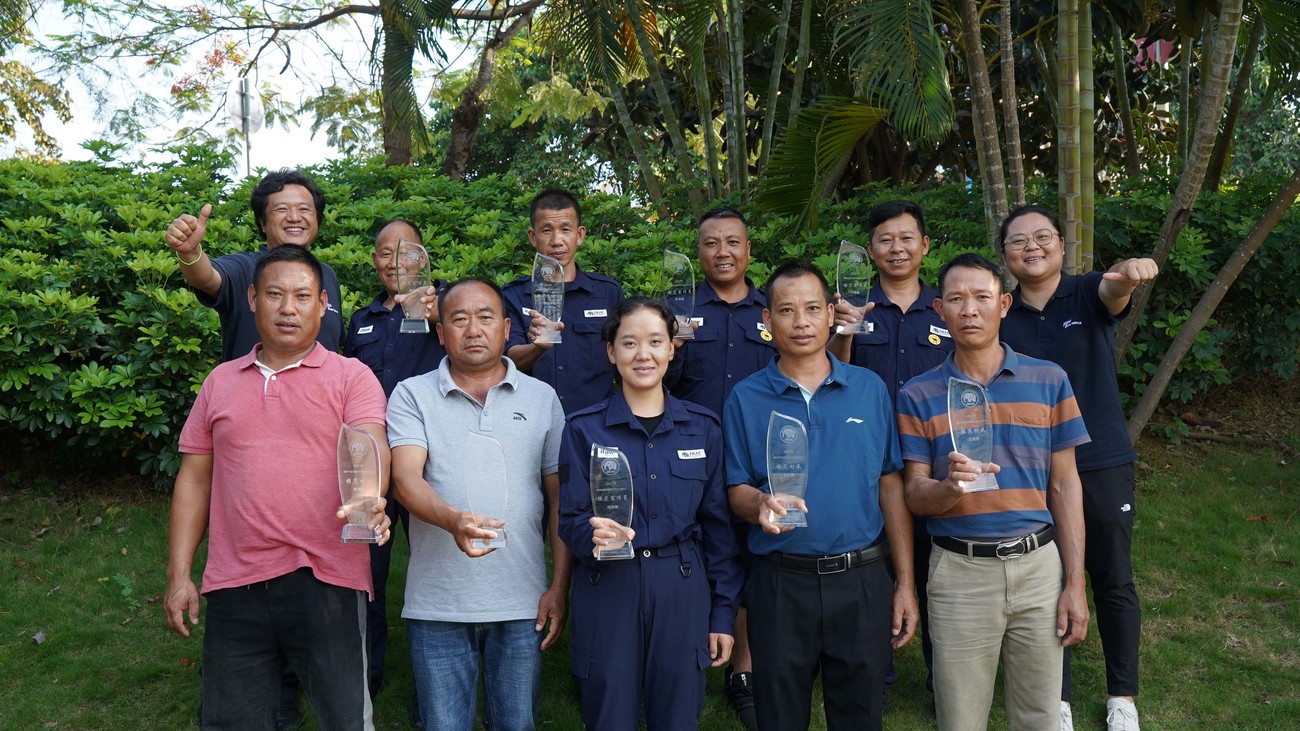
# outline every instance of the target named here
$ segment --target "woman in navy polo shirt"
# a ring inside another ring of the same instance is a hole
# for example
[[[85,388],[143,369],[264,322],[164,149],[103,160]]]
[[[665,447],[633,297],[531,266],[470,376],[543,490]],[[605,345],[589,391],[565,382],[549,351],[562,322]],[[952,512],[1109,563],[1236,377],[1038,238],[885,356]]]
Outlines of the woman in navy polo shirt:
[[[587,728],[615,731],[636,731],[640,699],[644,699],[648,730],[694,728],[703,702],[706,668],[727,663],[732,643],[732,627],[742,580],[723,480],[722,434],[716,417],[706,409],[668,395],[662,381],[674,352],[675,319],[663,304],[643,297],[621,301],[601,330],[609,359],[614,365],[619,388],[611,397],[570,415],[561,444],[560,534],[579,562],[573,574],[572,670],[579,686],[582,715]],[[632,472],[634,509],[630,527],[593,516],[589,480],[592,444],[617,448],[626,456]],[[631,560],[596,561],[598,549],[629,539],[634,549]]]

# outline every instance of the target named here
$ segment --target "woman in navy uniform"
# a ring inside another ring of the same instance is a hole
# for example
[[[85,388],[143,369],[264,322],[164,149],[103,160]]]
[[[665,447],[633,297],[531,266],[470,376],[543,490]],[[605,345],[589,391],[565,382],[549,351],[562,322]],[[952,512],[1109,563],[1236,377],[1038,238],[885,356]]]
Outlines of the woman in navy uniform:
[[[621,301],[601,330],[619,387],[613,396],[570,415],[563,435],[560,462],[560,535],[579,562],[572,577],[572,670],[579,687],[582,715],[587,728],[603,731],[636,731],[640,699],[644,699],[648,730],[695,728],[703,700],[707,668],[725,665],[730,654],[734,618],[742,579],[723,479],[722,435],[716,416],[706,409],[668,395],[662,381],[674,352],[675,319],[662,303],[642,297]],[[627,457],[632,473],[634,509],[630,527],[593,516],[589,484],[591,445],[617,447]],[[632,560],[596,561],[597,549],[627,539],[634,547]]]

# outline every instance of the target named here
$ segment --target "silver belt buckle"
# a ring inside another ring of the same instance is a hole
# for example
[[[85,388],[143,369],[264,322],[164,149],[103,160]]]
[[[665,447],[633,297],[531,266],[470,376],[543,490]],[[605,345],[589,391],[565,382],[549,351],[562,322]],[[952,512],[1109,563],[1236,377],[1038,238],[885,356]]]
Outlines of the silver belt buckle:
[[[824,575],[839,573],[845,571],[849,568],[850,558],[848,552],[842,555],[822,557],[817,559],[817,574]]]
[[[1013,541],[999,544],[995,550],[995,555],[1000,559],[1005,561],[1023,556],[1028,552],[1028,536],[1023,536]]]

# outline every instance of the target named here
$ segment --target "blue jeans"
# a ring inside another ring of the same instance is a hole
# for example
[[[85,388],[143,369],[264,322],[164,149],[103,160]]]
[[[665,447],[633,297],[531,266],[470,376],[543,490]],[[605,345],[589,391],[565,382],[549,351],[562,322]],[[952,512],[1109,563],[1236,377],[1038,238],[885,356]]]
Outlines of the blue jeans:
[[[417,692],[424,727],[430,731],[472,731],[476,718],[478,684],[481,658],[486,700],[484,722],[488,731],[534,731],[534,716],[540,693],[541,671],[540,636],[532,619],[485,623],[461,623],[408,619],[408,633]]]

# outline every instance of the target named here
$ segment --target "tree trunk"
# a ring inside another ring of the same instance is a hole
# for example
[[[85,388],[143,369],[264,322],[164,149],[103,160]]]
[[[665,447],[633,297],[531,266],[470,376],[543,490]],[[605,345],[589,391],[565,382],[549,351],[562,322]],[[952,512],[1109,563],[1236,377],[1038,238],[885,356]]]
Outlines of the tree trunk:
[[[1218,26],[1214,35],[1208,77],[1200,84],[1200,105],[1195,133],[1187,163],[1183,168],[1170,210],[1165,220],[1152,257],[1159,266],[1164,264],[1177,239],[1179,233],[1189,218],[1204,180],[1210,152],[1217,135],[1236,46],[1237,34],[1241,20],[1243,0],[1223,0]],[[1122,361],[1150,297],[1151,283],[1139,287],[1134,294],[1131,311],[1117,332],[1115,349],[1117,362]]]
[[[1060,0],[1057,31],[1058,51],[1057,97],[1060,114],[1057,121],[1058,154],[1058,212],[1063,228],[1061,233],[1064,245],[1064,270],[1070,273],[1079,273],[1082,224],[1081,200],[1082,176],[1080,153],[1080,138],[1084,132],[1080,112],[1079,39],[1080,32],[1079,9],[1080,0]]]
[[[729,53],[731,29],[729,22],[725,22],[727,9],[725,1],[718,4],[717,44],[725,62],[720,62],[720,77],[722,89],[723,129],[725,144],[727,174],[725,182],[725,189],[730,192],[739,190],[740,171],[738,158],[735,153],[740,144],[736,137],[736,126],[730,122],[735,110],[734,91],[735,78],[731,72],[730,57]]]
[[[1222,128],[1211,155],[1205,185],[1210,191],[1218,191],[1225,168],[1235,129],[1236,120],[1249,89],[1252,70],[1264,34],[1264,22],[1257,18],[1252,26],[1233,88]]]
[[[705,160],[710,198],[715,199],[723,197],[724,191],[721,173],[717,134],[714,128],[714,115],[708,85],[707,53],[701,50],[699,56],[691,61],[691,76],[700,122],[700,132],[705,146]]]
[[[793,126],[801,104],[803,83],[808,66],[811,40],[812,6],[812,0],[801,0],[801,14],[799,42],[795,60],[794,76],[789,106],[787,129]]]
[[[965,40],[967,63],[971,86],[971,98],[973,119],[976,131],[975,138],[984,202],[984,213],[986,221],[987,242],[998,250],[996,241],[1000,224],[1008,214],[1005,177],[986,59],[982,45],[981,27],[975,0],[960,0],[960,10]]]
[[[418,114],[418,106],[415,102],[411,82],[411,73],[415,50],[398,25],[390,19],[388,14],[394,11],[388,3],[384,3],[383,30],[384,42],[381,87],[386,92],[381,94],[383,119],[382,128],[385,164],[389,166],[409,166],[412,162],[412,114]],[[393,89],[397,93],[386,93]]]
[[[1197,336],[1207,324],[1229,288],[1236,280],[1275,226],[1300,195],[1300,168],[1298,168],[1224,266],[1202,296],[1166,352],[1128,422],[1128,429],[1131,439],[1135,442],[1145,428],[1164,394],[1178,366],[1191,348]]]
[[[728,156],[735,158],[737,162],[736,169],[738,177],[732,189],[747,196],[749,167],[746,130],[747,114],[744,67],[744,40],[742,0],[726,0],[727,10],[727,20],[730,30],[728,37],[728,69],[733,81],[732,91],[733,109],[727,116],[727,124],[735,128],[735,147],[728,149]]]
[[[483,95],[493,75],[497,53],[531,21],[531,11],[515,18],[506,28],[495,33],[484,45],[478,61],[478,68],[474,79],[462,93],[458,106],[453,110],[450,131],[450,139],[443,166],[443,173],[451,180],[462,180],[487,107]]]
[[[661,219],[665,213],[662,207],[664,196],[661,184],[647,154],[640,136],[640,132],[631,117],[627,106],[622,87],[616,83],[611,83],[610,90],[615,109],[641,173],[648,194],[656,206],[661,209]]]
[[[1130,102],[1130,95],[1127,78],[1131,52],[1118,24],[1113,17],[1111,23],[1115,62],[1116,91],[1119,115],[1122,125],[1124,156],[1127,176],[1131,179],[1136,179],[1140,173],[1140,164],[1136,126]]]
[[[1094,46],[1093,41],[1092,2],[1085,0],[1080,3],[1079,34],[1079,68],[1080,76],[1079,99],[1079,129],[1080,133],[1079,162],[1079,181],[1081,224],[1081,235],[1076,274],[1093,271],[1094,255],[1095,178],[1095,165],[1094,161],[1095,139],[1096,96],[1094,78]]]
[[[760,173],[765,169],[772,149],[776,113],[778,105],[780,82],[783,74],[786,50],[793,5],[793,0],[783,0],[781,12],[777,27],[777,38],[773,53],[772,68],[769,81],[764,114],[761,142],[761,148],[758,169]]]
[[[1178,131],[1177,142],[1177,163],[1176,168],[1180,170],[1185,167],[1187,158],[1191,132],[1194,126],[1191,108],[1191,77],[1193,65],[1192,60],[1194,44],[1194,38],[1190,36],[1182,36],[1180,48],[1179,114],[1181,118]]]
[[[1025,204],[1025,174],[1018,119],[1018,98],[1016,90],[1016,79],[1011,17],[1014,11],[1014,0],[1002,0],[999,34],[1001,49],[1001,82],[1003,102],[1003,125],[1007,139],[1007,163],[1010,175],[1011,208],[1017,208]]]
[[[1044,88],[1051,88],[1055,86],[1058,71],[1057,66],[1053,63],[1055,56],[1047,53],[1043,47],[1041,34],[1038,34],[1032,44],[1032,55],[1039,74],[1043,81]],[[1061,117],[1058,99],[1055,94],[1044,94],[1043,98],[1047,100],[1055,123],[1059,126]]]

